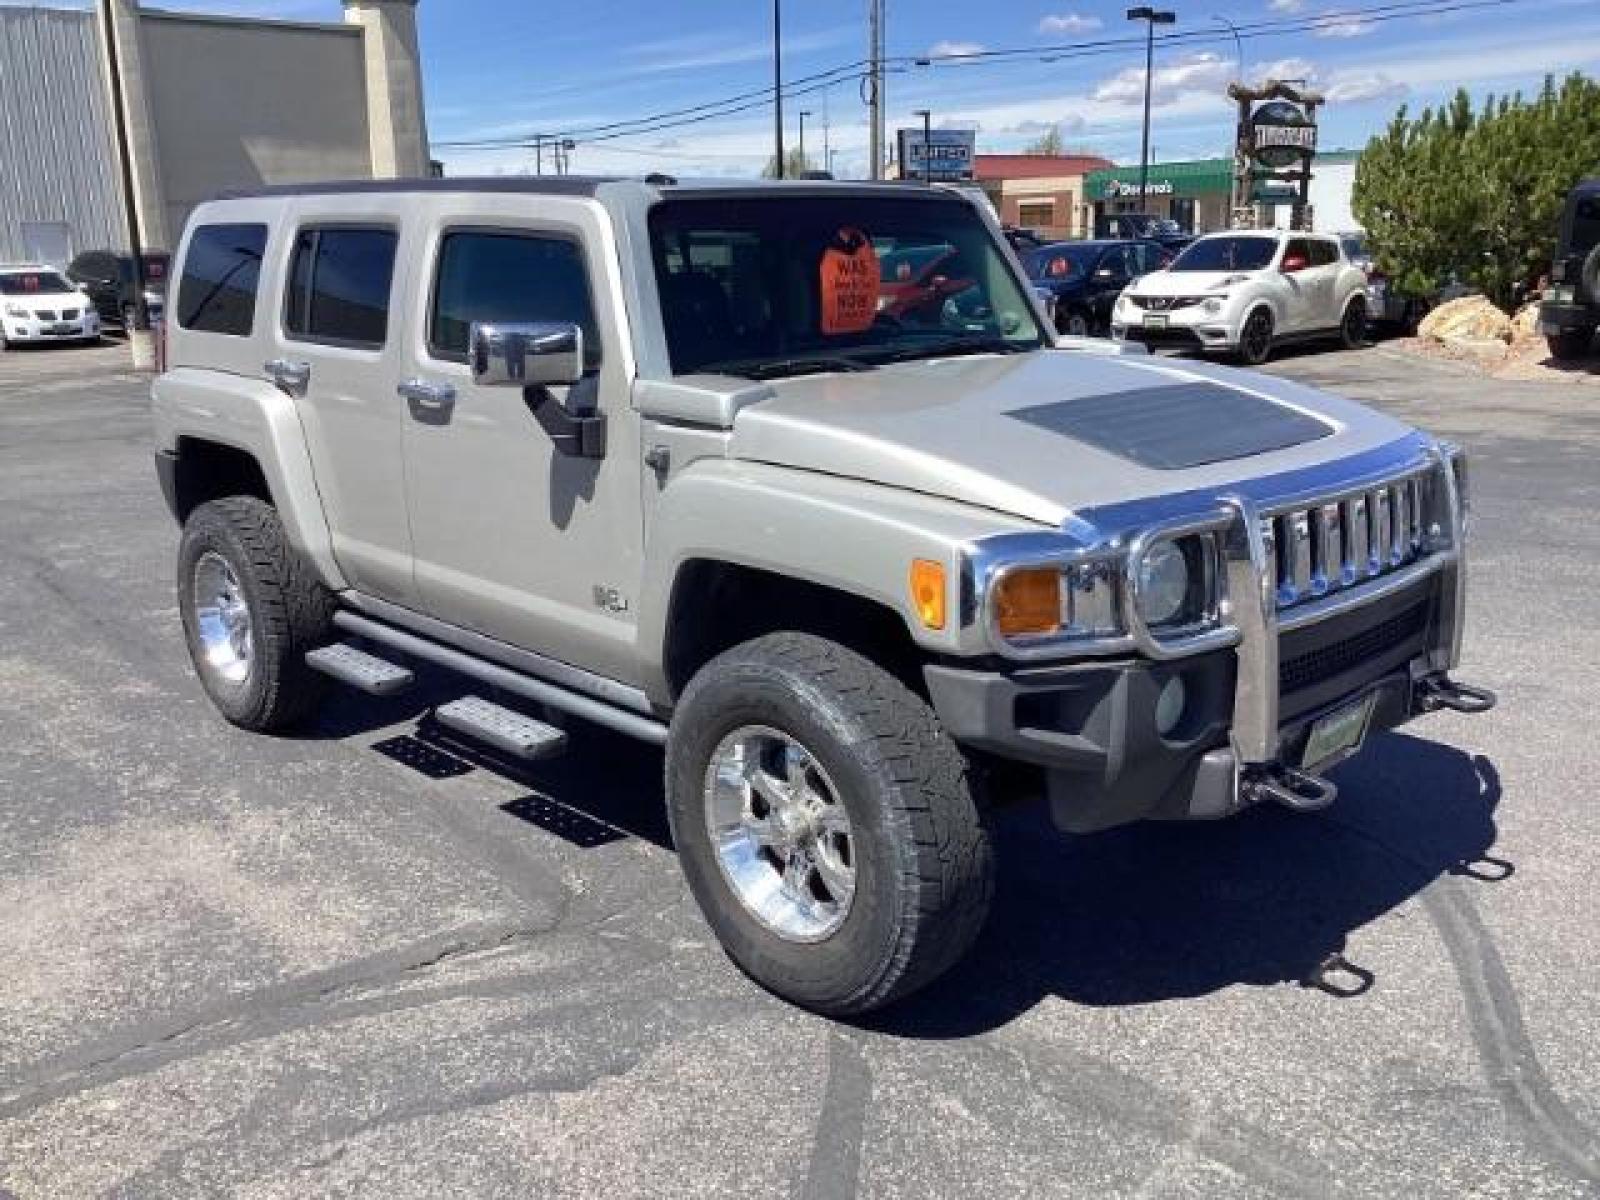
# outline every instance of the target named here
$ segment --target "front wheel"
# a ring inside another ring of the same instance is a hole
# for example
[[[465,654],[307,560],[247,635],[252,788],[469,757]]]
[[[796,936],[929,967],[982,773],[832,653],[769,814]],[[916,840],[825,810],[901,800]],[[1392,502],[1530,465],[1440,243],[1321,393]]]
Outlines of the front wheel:
[[[1580,358],[1586,354],[1595,331],[1583,329],[1568,329],[1558,334],[1548,335],[1547,341],[1551,357],[1558,361],[1568,361]]]
[[[328,637],[334,605],[332,596],[287,538],[275,508],[255,497],[236,496],[201,504],[187,518],[180,543],[178,577],[179,605],[189,650],[203,688],[226,719],[243,728],[261,732],[283,730],[309,717],[323,694],[323,680],[305,664],[304,655]]]
[[[688,882],[705,917],[733,961],[760,985],[802,1007],[833,1016],[859,1015],[892,1003],[929,983],[966,953],[984,922],[994,887],[991,843],[968,786],[964,756],[943,731],[928,705],[882,668],[836,643],[806,634],[781,632],[738,646],[709,663],[691,681],[674,716],[666,764],[668,806],[673,835]]]
[[[1259,366],[1267,361],[1272,351],[1274,326],[1271,312],[1264,308],[1257,308],[1248,315],[1241,330],[1238,347],[1239,356],[1244,363],[1251,366]]]

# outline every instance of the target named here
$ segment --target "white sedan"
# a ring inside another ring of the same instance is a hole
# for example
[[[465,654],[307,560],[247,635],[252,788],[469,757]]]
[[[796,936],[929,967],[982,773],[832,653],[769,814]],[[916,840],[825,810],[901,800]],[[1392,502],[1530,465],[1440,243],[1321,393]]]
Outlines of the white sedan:
[[[90,298],[56,269],[46,266],[23,265],[19,266],[0,266],[0,351],[10,344],[98,340],[101,335],[100,319]]]
[[[1368,321],[1367,276],[1347,259],[1338,238],[1310,234],[1263,231],[1210,234],[1191,243],[1168,267],[1136,279],[1120,296],[1113,311],[1112,333],[1118,339],[1159,346],[1232,353],[1251,365],[1263,363],[1278,345],[1299,340],[1334,338],[1349,349],[1362,344]]]

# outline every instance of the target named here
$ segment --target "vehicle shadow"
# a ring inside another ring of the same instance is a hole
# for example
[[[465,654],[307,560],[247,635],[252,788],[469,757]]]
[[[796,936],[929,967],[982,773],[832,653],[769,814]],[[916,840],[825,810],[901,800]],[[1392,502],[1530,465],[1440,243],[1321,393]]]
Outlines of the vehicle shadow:
[[[1299,984],[1350,997],[1382,984],[1356,962],[1323,974],[1331,956],[1342,956],[1351,932],[1406,902],[1446,872],[1492,881],[1510,877],[1512,865],[1490,857],[1501,787],[1492,763],[1439,744],[1399,734],[1376,737],[1365,753],[1333,773],[1342,793],[1334,807],[1314,817],[1266,807],[1217,824],[1139,825],[1080,838],[1056,834],[1039,805],[1005,814],[998,824],[999,884],[991,919],[972,955],[928,989],[870,1022],[873,1028],[907,1037],[946,1038],[967,1036],[999,1027],[1053,994],[1077,1004],[1117,1006],[1204,995],[1235,984]]]

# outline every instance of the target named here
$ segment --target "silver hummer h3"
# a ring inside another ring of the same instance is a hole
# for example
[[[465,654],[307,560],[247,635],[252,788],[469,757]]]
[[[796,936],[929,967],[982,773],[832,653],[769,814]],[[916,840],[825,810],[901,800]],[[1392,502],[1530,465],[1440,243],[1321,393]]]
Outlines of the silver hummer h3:
[[[308,717],[328,677],[378,695],[403,689],[429,663],[469,693],[431,710],[428,727],[499,755],[534,759],[564,747],[568,718],[665,746],[666,805],[683,868],[706,918],[740,968],[772,991],[825,1014],[861,1014],[924,986],[966,951],[984,920],[996,872],[985,814],[997,798],[1042,793],[1058,826],[1080,833],[1143,819],[1219,819],[1266,800],[1309,811],[1335,799],[1324,772],[1378,731],[1439,707],[1481,712],[1494,697],[1454,681],[1465,607],[1466,470],[1460,451],[1357,404],[1278,379],[1056,337],[992,218],[955,193],[914,185],[689,183],[563,178],[318,186],[227,197],[198,208],[179,247],[165,370],[154,386],[160,482],[183,531],[177,576],[183,624],[201,683],[227,719],[250,730],[280,730]]]

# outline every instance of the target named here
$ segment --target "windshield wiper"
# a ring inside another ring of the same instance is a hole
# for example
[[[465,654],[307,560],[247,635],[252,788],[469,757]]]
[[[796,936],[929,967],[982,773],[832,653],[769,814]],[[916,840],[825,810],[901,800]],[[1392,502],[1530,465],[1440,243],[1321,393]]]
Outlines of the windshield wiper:
[[[873,370],[872,366],[856,359],[844,357],[807,356],[775,359],[733,359],[705,364],[697,368],[697,373],[729,374],[756,380],[762,380],[790,376],[835,372],[859,372]]]
[[[873,361],[884,363],[900,362],[918,359],[948,357],[957,355],[998,353],[1003,354],[1022,353],[1038,347],[1034,345],[1015,343],[1000,337],[979,336],[946,338],[887,348],[873,352]]]

